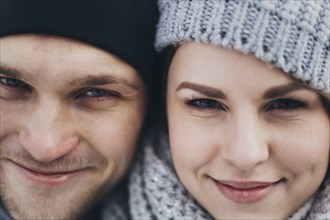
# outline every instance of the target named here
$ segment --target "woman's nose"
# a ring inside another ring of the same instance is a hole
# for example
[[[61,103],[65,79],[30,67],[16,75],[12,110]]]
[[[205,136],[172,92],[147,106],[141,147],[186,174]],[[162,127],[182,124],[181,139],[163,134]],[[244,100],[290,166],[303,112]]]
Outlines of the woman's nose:
[[[34,110],[29,116],[24,123],[24,125],[19,132],[19,139],[22,146],[35,160],[42,162],[49,162],[55,160],[68,154],[74,150],[78,146],[79,140],[73,125],[70,120],[70,115],[66,109],[65,105],[55,102],[45,102],[43,103],[39,103]]]
[[[230,127],[228,136],[227,141],[225,145],[222,150],[222,154],[226,161],[239,169],[244,171],[248,171],[252,169],[258,165],[268,160],[269,156],[269,145],[266,134],[267,130],[264,123],[257,115],[246,114],[242,117],[239,117],[232,121]]]

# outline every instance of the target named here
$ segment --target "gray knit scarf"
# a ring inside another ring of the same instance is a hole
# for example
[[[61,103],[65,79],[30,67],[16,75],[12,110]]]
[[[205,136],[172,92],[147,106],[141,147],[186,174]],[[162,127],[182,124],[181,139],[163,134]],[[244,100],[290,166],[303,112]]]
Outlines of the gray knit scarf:
[[[172,164],[167,141],[165,137],[160,146],[151,146],[150,144],[145,148],[144,153],[136,163],[133,170],[130,178],[129,187],[130,198],[129,202],[131,215],[133,219],[139,220],[144,219],[156,219],[160,220],[173,219],[213,219],[190,195],[184,188],[176,175]],[[318,192],[308,201],[292,215],[289,219],[324,220],[330,220],[330,181],[328,178],[321,186]],[[159,149],[157,152],[153,149]]]

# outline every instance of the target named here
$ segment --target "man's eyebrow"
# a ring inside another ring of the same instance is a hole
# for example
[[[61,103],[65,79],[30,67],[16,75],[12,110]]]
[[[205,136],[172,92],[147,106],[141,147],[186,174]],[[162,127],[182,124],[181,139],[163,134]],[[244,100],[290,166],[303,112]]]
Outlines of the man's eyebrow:
[[[33,78],[28,76],[30,75],[28,74],[22,70],[17,69],[15,68],[9,67],[1,63],[0,64],[0,73],[8,77],[17,79],[28,82],[33,82]]]
[[[123,84],[135,90],[139,90],[139,86],[138,86],[132,82],[130,82],[126,79],[123,77],[113,75],[105,74],[101,74],[99,75],[85,75],[80,78],[74,79],[70,81],[69,80],[69,85],[74,86],[97,86],[111,84]]]
[[[63,82],[68,84],[71,86],[94,86],[112,84],[123,84],[135,90],[138,90],[139,88],[137,85],[129,81],[123,77],[119,77],[114,75],[103,74],[97,75],[90,75],[86,74],[88,75],[83,75],[82,77],[67,81]],[[10,67],[6,66],[8,65],[0,64],[0,73],[8,77],[17,79],[21,80],[25,82],[34,82],[33,78],[23,71],[15,68]]]
[[[270,88],[271,89],[266,90],[263,96],[264,99],[270,99],[278,97],[280,97],[286,94],[297,90],[305,89],[307,88],[297,82],[293,82],[293,83],[282,85]]]
[[[222,99],[226,99],[227,97],[224,92],[221,91],[221,90],[206,86],[194,83],[188,82],[182,82],[178,87],[176,90],[177,91],[183,89],[190,89],[202,94],[206,96],[211,98]]]

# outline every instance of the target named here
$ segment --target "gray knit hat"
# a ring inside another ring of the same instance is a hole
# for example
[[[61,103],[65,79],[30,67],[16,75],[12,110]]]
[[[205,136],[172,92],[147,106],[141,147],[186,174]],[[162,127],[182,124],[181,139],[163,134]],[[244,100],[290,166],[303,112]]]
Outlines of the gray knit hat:
[[[257,58],[275,65],[290,75],[312,88],[322,92],[329,97],[330,93],[330,36],[330,0],[324,0],[220,0],[158,0],[161,15],[158,27],[155,46],[157,50],[161,50],[170,45],[176,45],[193,40],[236,49],[244,53],[253,53]]]

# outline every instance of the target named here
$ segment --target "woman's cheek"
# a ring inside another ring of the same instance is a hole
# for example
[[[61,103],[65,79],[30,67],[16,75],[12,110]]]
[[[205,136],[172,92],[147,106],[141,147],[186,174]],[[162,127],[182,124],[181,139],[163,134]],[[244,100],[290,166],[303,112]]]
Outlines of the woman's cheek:
[[[328,124],[320,123],[317,125],[314,123],[310,123],[307,127],[307,125],[298,124],[292,127],[288,125],[286,129],[282,128],[273,133],[273,139],[271,149],[272,152],[277,159],[280,160],[280,164],[285,166],[292,171],[296,175],[309,170],[312,172],[325,172],[328,166],[330,142],[329,137],[329,131]]]
[[[214,133],[207,128],[206,126],[199,123],[192,119],[187,119],[183,121],[184,117],[177,118],[176,121],[174,116],[173,121],[169,120],[169,130],[170,146],[174,162],[182,167],[197,169],[210,161],[216,149],[219,145],[216,140]],[[179,123],[178,120],[182,120]]]

